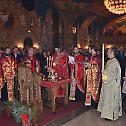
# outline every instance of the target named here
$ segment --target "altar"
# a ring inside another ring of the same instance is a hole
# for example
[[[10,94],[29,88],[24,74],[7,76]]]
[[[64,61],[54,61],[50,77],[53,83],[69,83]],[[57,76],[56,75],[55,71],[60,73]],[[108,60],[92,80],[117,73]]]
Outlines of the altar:
[[[52,112],[56,112],[56,104],[57,92],[60,87],[61,87],[65,90],[64,101],[64,105],[67,106],[68,104],[68,83],[72,80],[68,79],[64,79],[66,80],[60,80],[53,82],[48,81],[46,80],[45,82],[45,80],[41,82],[41,87],[44,87],[48,89],[51,100],[51,104]]]

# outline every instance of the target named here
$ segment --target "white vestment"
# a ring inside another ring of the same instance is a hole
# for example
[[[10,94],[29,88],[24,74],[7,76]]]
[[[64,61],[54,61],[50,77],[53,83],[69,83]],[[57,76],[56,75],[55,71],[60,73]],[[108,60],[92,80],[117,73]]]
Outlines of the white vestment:
[[[122,106],[121,89],[121,70],[120,65],[116,58],[112,58],[114,59],[111,59],[107,62],[105,70],[104,69],[103,74],[105,77],[102,83],[101,94],[100,93],[100,98],[98,106],[98,109],[97,110],[101,113],[101,117],[104,118],[112,120],[117,120],[119,116],[122,116]]]

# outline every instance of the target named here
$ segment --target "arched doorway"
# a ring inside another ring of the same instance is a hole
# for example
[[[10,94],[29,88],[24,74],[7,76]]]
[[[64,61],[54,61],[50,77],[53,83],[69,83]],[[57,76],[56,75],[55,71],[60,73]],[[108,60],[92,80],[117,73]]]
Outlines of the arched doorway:
[[[33,42],[31,38],[30,37],[26,37],[24,40],[24,48],[27,49],[33,47]]]

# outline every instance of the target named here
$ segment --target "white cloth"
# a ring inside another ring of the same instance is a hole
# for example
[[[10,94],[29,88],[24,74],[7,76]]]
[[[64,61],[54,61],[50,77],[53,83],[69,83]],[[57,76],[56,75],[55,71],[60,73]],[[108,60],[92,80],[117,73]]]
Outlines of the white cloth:
[[[75,60],[73,56],[68,56],[69,60],[68,62],[71,64],[75,64]]]

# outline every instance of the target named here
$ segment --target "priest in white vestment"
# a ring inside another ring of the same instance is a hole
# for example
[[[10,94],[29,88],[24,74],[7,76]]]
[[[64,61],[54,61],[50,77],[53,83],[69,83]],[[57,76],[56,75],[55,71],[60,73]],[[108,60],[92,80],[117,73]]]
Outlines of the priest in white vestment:
[[[121,89],[121,70],[120,65],[117,59],[115,58],[116,50],[113,46],[112,48],[108,49],[108,50],[107,54],[109,59],[104,70],[103,71],[103,78],[102,87],[101,91],[100,98],[97,111],[99,111],[101,114],[101,118],[103,118],[111,120],[117,120],[119,116],[122,116],[122,106]]]

